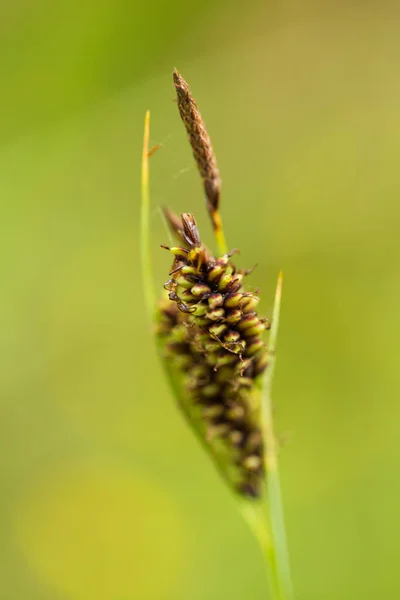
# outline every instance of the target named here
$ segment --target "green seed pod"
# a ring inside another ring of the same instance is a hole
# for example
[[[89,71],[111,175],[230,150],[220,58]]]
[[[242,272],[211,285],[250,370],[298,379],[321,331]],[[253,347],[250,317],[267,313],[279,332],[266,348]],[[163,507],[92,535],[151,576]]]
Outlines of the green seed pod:
[[[206,352],[218,352],[220,348],[220,343],[216,340],[212,338],[211,340],[206,343],[205,342],[204,348]]]
[[[208,308],[206,304],[197,304],[196,306],[195,304],[193,311],[192,310],[192,315],[198,317],[204,316],[208,311]]]
[[[239,421],[245,418],[246,414],[246,411],[244,406],[236,405],[227,410],[226,413],[226,417],[230,420],[235,421]]]
[[[248,330],[254,326],[257,326],[259,322],[257,315],[251,315],[247,315],[242,317],[241,321],[237,324],[237,329],[242,332]]]
[[[180,270],[183,275],[196,275],[197,271],[198,270],[189,265],[185,264],[180,269]]]
[[[240,340],[241,336],[241,334],[237,331],[230,329],[224,336],[224,342],[228,343],[232,343],[237,342]]]
[[[219,282],[219,288],[222,292],[226,291],[228,287],[229,287],[233,280],[233,276],[229,274],[225,273],[221,278]]]
[[[236,363],[238,353],[229,352],[225,353],[225,352],[221,354],[221,355],[217,357],[215,362],[214,365],[214,369],[218,369],[222,366],[234,364]]]
[[[224,318],[225,312],[223,308],[218,308],[210,311],[206,313],[206,317],[211,321],[213,321],[213,322],[222,320]]]
[[[193,287],[193,283],[185,277],[183,276],[181,276],[176,279],[176,283],[180,286],[186,289],[190,289]]]
[[[211,325],[208,330],[211,335],[219,338],[226,330],[227,329],[227,325],[223,323],[219,324]]]
[[[208,280],[211,282],[215,282],[215,281],[220,279],[220,278],[224,272],[225,268],[221,265],[216,264],[209,272],[208,275]]]
[[[220,404],[215,404],[209,406],[205,408],[203,413],[205,418],[210,419],[212,419],[211,420],[216,418],[221,417],[224,411],[224,407]]]
[[[243,315],[242,316],[242,311],[238,309],[234,309],[226,313],[225,321],[229,324],[231,325],[240,323],[241,320]]]
[[[250,455],[243,460],[243,467],[248,470],[250,471],[257,472],[261,465],[261,461],[262,461],[261,457],[257,455]]]
[[[262,334],[262,333],[266,328],[265,324],[259,321],[259,322],[248,328],[247,328],[245,332],[246,336],[251,337],[256,336]]]
[[[206,398],[211,398],[217,396],[219,392],[219,386],[215,383],[210,383],[202,388],[202,395]],[[223,411],[224,410],[220,411],[223,412]]]
[[[211,291],[210,287],[205,284],[200,283],[195,285],[191,288],[191,294],[195,297],[203,297],[210,294],[212,292]]]
[[[241,293],[232,293],[226,298],[224,303],[225,307],[230,308],[234,308],[238,307],[240,303],[243,299],[243,294]]]
[[[236,446],[240,445],[242,442],[244,438],[244,435],[242,431],[238,430],[233,430],[232,432],[231,430],[229,437],[233,445],[234,444]]]
[[[224,298],[222,294],[220,293],[213,293],[208,299],[208,304],[211,310],[213,310],[220,307],[224,304]]]
[[[256,296],[250,296],[248,297],[243,299],[241,306],[242,312],[246,314],[255,311],[257,306],[259,302],[259,298]]]
[[[257,353],[265,347],[265,345],[264,341],[260,338],[256,336],[255,337],[248,340],[246,351],[246,355],[248,356],[252,356]]]

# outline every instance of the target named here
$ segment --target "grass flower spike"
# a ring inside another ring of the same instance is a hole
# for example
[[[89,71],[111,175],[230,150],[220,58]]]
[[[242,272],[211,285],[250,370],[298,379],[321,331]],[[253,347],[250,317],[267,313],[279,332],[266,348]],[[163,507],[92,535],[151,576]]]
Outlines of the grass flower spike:
[[[214,253],[203,244],[194,215],[185,211],[179,216],[164,206],[164,216],[177,243],[173,246],[161,246],[171,254],[172,264],[159,301],[155,303],[151,272],[149,226],[148,162],[152,153],[149,149],[149,113],[146,114],[142,169],[142,195],[141,246],[143,279],[149,312],[155,318],[155,336],[160,357],[178,404],[187,421],[213,460],[222,476],[237,499],[239,509],[260,543],[266,562],[272,600],[293,600],[279,482],[276,438],[274,433],[270,392],[275,362],[275,350],[279,318],[282,277],[278,283],[272,325],[267,318],[258,316],[259,294],[246,285],[246,277],[250,271],[236,268],[233,258],[237,250],[228,252],[220,214],[221,181],[213,148],[203,120],[187,83],[175,68],[173,76],[178,106],[201,178],[218,251]],[[271,332],[268,346],[263,336],[270,328]]]
[[[184,400],[181,405],[192,426],[201,431],[207,446],[216,459],[222,473],[235,490],[241,494],[254,497],[261,496],[263,475],[263,445],[255,382],[265,369],[267,362],[267,349],[261,335],[269,325],[267,319],[258,317],[256,310],[258,295],[244,290],[243,281],[247,272],[236,270],[228,253],[217,259],[202,244],[195,220],[192,214],[183,213],[177,234],[185,243],[168,249],[174,257],[170,277],[165,285],[169,297],[160,305],[160,321],[158,331],[164,349],[163,358],[173,364],[183,382]],[[173,227],[179,223],[174,216]]]

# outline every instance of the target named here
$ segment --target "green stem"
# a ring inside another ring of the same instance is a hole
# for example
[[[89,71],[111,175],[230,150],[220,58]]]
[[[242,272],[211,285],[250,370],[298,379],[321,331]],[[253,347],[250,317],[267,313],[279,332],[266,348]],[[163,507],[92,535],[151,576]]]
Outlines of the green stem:
[[[150,111],[147,111],[145,117],[144,130],[141,179],[141,213],[140,236],[140,251],[141,259],[142,281],[144,287],[144,291],[146,308],[150,322],[152,318],[155,304],[155,295],[153,281],[151,256],[150,241],[149,212],[150,212],[149,189],[149,147],[150,125]]]
[[[218,251],[221,256],[227,253],[228,249],[221,217],[219,210],[215,209],[211,214],[212,224],[213,222],[214,235],[216,240]]]
[[[266,514],[266,521],[270,526],[270,544],[273,549],[273,568],[278,588],[276,598],[280,600],[293,600],[294,596],[291,578],[284,520],[278,462],[278,446],[274,430],[271,391],[276,359],[276,347],[279,324],[282,284],[282,273],[280,273],[277,284],[268,349],[269,358],[268,365],[264,379],[262,389],[261,412],[265,452],[266,486],[267,499]],[[270,552],[263,551],[267,561],[271,559]]]
[[[239,505],[239,509],[244,519],[249,526],[253,534],[258,541],[265,560],[267,571],[267,580],[272,600],[285,600],[281,593],[281,587],[277,568],[276,553],[273,541],[271,527],[266,515],[259,503],[248,501],[242,501]]]

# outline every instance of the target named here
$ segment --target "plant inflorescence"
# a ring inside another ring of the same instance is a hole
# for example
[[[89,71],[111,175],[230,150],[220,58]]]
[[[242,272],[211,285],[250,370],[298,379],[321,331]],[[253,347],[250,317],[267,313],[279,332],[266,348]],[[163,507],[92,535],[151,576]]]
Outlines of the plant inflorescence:
[[[272,324],[267,318],[258,316],[259,291],[247,288],[245,280],[250,271],[236,268],[233,260],[236,250],[228,252],[220,213],[221,181],[214,151],[203,120],[187,83],[175,68],[173,76],[179,110],[203,184],[207,208],[213,228],[218,250],[217,256],[202,243],[195,217],[185,211],[178,216],[165,206],[164,215],[177,244],[173,246],[161,245],[172,254],[172,265],[160,299],[156,304],[150,278],[148,168],[149,112],[146,116],[142,171],[142,260],[144,285],[151,315],[155,313],[157,347],[179,406],[193,430],[209,453],[237,499],[241,511],[261,544],[267,564],[272,597],[276,600],[293,600],[279,482],[276,439],[274,434],[270,393],[275,361],[275,350],[280,310],[282,276],[278,280]],[[271,332],[267,345],[263,333],[270,328]]]

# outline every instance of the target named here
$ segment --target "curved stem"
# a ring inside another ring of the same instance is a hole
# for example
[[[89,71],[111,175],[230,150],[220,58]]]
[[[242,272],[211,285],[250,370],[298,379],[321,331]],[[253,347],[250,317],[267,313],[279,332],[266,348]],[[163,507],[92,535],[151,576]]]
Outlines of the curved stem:
[[[150,245],[150,239],[149,214],[150,210],[149,191],[149,147],[150,125],[150,111],[147,111],[145,116],[143,145],[141,179],[141,212],[140,235],[141,274],[144,291],[146,307],[150,321],[151,317],[152,319],[155,303],[155,295],[153,283],[152,268]]]
[[[271,527],[267,518],[260,505],[246,500],[239,505],[239,509],[244,519],[249,526],[253,534],[258,541],[265,560],[267,571],[267,580],[272,600],[285,600],[285,596],[281,595],[281,587],[277,568],[276,553],[274,545]]]
[[[278,446],[274,430],[271,391],[275,367],[277,335],[278,333],[282,286],[282,274],[280,272],[277,285],[273,312],[272,325],[270,333],[268,348],[269,361],[262,387],[261,412],[265,452],[266,487],[267,499],[267,521],[270,525],[271,544],[274,550],[274,557],[276,573],[279,586],[279,594],[277,598],[287,600],[293,600],[294,596],[291,578],[284,520],[278,462]]]

